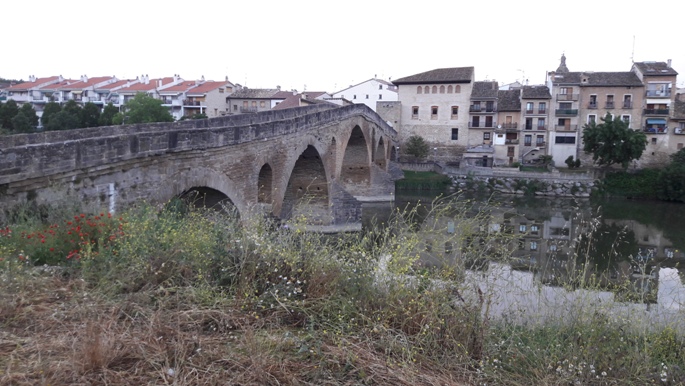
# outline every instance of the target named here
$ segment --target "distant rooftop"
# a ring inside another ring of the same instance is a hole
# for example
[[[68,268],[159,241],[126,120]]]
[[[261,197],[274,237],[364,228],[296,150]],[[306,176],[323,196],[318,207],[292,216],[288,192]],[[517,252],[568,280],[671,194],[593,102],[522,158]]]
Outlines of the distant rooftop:
[[[474,72],[474,67],[457,67],[455,68],[447,68],[437,69],[397,79],[391,82],[396,85],[407,84],[427,84],[450,83],[468,83],[472,81]]]

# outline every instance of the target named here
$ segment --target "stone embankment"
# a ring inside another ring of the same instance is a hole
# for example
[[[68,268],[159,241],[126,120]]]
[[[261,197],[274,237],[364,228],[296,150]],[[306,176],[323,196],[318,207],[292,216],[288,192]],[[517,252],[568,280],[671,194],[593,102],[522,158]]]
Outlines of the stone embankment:
[[[459,190],[476,191],[484,191],[511,194],[546,196],[571,197],[589,197],[595,185],[594,180],[584,181],[561,180],[551,179],[539,179],[527,177],[492,177],[463,175],[461,176],[451,176],[455,188]]]

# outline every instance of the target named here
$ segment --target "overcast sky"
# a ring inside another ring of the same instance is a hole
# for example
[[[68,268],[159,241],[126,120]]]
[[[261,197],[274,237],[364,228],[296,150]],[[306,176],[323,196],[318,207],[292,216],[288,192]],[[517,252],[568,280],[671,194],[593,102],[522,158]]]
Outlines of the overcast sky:
[[[0,24],[4,32],[0,57],[0,77],[22,79],[60,75],[69,78],[115,75],[121,79],[147,74],[152,78],[178,74],[185,79],[229,80],[253,88],[276,88],[333,92],[374,77],[394,79],[438,68],[474,66],[476,80],[496,80],[504,84],[528,78],[531,85],[544,82],[546,71],[557,69],[561,53],[566,54],[570,71],[629,71],[633,61],[665,61],[672,58],[674,69],[682,74],[677,83],[685,85],[685,48],[681,40],[685,7],[680,1],[661,1],[657,4],[602,0],[552,1],[397,1],[361,0],[331,1],[236,0],[174,1],[138,0],[93,1],[89,0],[32,0],[3,3]]]

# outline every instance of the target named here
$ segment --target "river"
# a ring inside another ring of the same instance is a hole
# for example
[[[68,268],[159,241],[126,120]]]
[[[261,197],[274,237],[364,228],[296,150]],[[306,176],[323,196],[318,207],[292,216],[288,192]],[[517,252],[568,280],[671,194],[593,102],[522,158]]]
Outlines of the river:
[[[599,305],[601,310],[615,317],[631,318],[631,324],[639,326],[668,325],[685,332],[685,204],[617,199],[594,199],[527,197],[505,195],[485,197],[462,195],[455,200],[473,203],[479,211],[485,208],[490,212],[488,231],[506,232],[515,241],[508,246],[508,259],[481,259],[479,263],[466,270],[465,283],[488,294],[488,316],[513,320],[521,323],[543,323],[569,315],[579,316]],[[395,202],[383,204],[365,204],[363,208],[364,228],[386,221],[395,208],[418,208],[416,223],[426,222],[437,193],[423,193],[419,195],[398,195]]]

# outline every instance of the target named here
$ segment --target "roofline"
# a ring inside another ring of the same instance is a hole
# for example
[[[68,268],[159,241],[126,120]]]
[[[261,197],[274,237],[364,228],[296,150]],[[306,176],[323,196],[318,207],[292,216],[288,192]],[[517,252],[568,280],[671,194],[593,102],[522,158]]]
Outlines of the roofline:
[[[463,84],[472,83],[472,81],[470,80],[454,80],[450,81],[420,81],[422,82],[416,81],[400,81],[402,82],[393,81],[394,86],[395,85],[410,84],[455,84],[455,83],[459,84]]]

